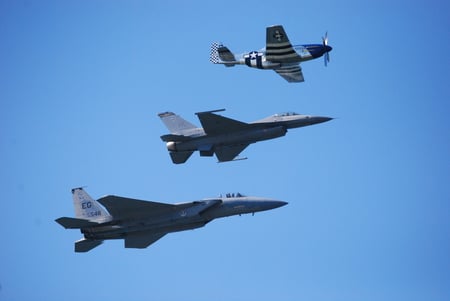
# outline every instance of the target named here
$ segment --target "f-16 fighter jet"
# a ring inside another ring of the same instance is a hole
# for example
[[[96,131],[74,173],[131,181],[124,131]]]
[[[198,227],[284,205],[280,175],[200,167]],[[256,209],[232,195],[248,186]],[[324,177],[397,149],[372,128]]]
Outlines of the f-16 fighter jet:
[[[238,64],[260,69],[272,69],[289,82],[303,82],[304,79],[300,65],[301,62],[318,58],[324,56],[325,67],[330,60],[329,53],[332,49],[328,44],[328,38],[326,33],[322,40],[322,44],[317,44],[291,45],[287,35],[284,29],[281,25],[267,27],[266,32],[266,47],[258,51],[253,51],[241,54],[235,55],[225,46],[218,42],[213,43],[211,47],[210,62],[217,64],[223,64],[227,67],[232,67]]]
[[[288,113],[276,114],[260,120],[251,123],[247,123],[214,114],[216,112],[224,111],[224,109],[196,113],[203,127],[199,128],[172,112],[159,113],[158,115],[171,133],[160,137],[165,142],[173,163],[178,164],[185,163],[194,151],[199,151],[201,156],[212,156],[215,154],[219,162],[233,161],[249,144],[261,141],[280,137],[285,135],[288,129],[302,127],[317,124],[333,119],[329,117],[314,116],[297,114],[292,112]]]
[[[228,216],[245,214],[274,209],[286,205],[286,202],[265,198],[244,196],[240,194],[228,194],[223,197],[205,199],[191,202],[176,204],[171,204],[146,201],[110,195],[101,198],[96,201],[89,196],[82,188],[74,188],[72,192],[76,218],[62,217],[55,220],[66,229],[79,229],[84,234],[83,238],[75,242],[75,252],[86,252],[101,244],[106,239],[124,239],[125,248],[146,248],[168,233],[194,229],[202,227],[214,219]]]

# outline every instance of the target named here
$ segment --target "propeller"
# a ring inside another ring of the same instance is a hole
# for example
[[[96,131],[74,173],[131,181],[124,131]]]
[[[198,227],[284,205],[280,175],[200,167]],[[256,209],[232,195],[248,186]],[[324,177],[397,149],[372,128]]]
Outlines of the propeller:
[[[326,64],[330,61],[330,57],[329,52],[331,49],[332,48],[328,47],[328,32],[326,32],[324,37],[322,37],[322,39],[323,45],[325,49],[324,58],[324,63],[326,67],[328,65]]]

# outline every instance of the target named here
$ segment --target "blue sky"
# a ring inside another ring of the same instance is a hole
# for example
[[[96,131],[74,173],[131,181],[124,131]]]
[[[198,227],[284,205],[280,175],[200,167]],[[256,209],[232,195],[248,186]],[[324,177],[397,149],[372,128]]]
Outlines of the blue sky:
[[[0,171],[1,203],[0,300],[154,300],[450,300],[450,136],[450,114],[449,7],[444,1],[377,1],[369,4],[358,1],[228,1],[224,2],[130,1],[0,1]],[[217,220],[200,229],[168,235],[145,250],[123,249],[123,241],[109,241],[85,255],[73,253],[73,244],[82,234],[64,229],[54,222],[55,217],[74,216],[70,188],[82,186],[95,198],[108,194],[172,203],[195,200],[231,191],[286,200],[290,205],[271,211]],[[226,107],[225,116],[250,122],[284,110],[337,118],[331,122],[291,131],[283,138],[251,145],[242,155],[250,159],[217,165],[215,158],[200,158],[196,153],[185,165],[173,165],[159,136],[167,132],[156,113],[172,110],[198,125],[195,112]],[[242,66],[227,68],[209,63],[209,45],[220,40],[234,52],[256,51],[265,45],[265,26],[283,24],[293,44],[320,43],[322,35],[328,30],[332,62],[325,68],[321,59],[302,64],[305,83],[290,85],[272,71],[255,70]]]

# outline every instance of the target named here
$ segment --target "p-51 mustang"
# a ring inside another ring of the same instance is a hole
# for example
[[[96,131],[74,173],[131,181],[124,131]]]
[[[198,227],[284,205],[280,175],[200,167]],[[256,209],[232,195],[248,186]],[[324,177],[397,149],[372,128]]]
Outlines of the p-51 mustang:
[[[237,55],[233,54],[229,49],[218,42],[214,42],[211,47],[210,62],[217,64],[223,64],[227,67],[232,67],[238,64],[244,64],[250,67],[261,69],[272,69],[289,82],[303,82],[304,79],[300,65],[300,62],[311,60],[324,56],[325,66],[330,61],[329,52],[333,49],[328,44],[328,38],[326,33],[322,40],[322,44],[291,45],[287,35],[281,25],[267,27],[266,32],[266,47],[258,51],[254,51]]]
[[[280,137],[285,135],[288,129],[302,127],[317,124],[333,119],[329,117],[302,115],[295,113],[290,113],[276,114],[260,120],[251,123],[247,123],[214,114],[216,112],[224,111],[224,109],[196,113],[203,127],[199,128],[172,112],[167,112],[158,114],[161,119],[171,133],[160,137],[165,142],[173,163],[178,164],[186,162],[193,152],[198,150],[201,156],[212,156],[215,154],[220,162],[231,161],[235,159],[249,144]]]
[[[214,219],[224,217],[274,209],[286,205],[286,202],[258,197],[247,197],[240,194],[228,194],[224,197],[205,199],[197,201],[177,204],[171,204],[145,201],[110,195],[101,198],[96,201],[89,196],[82,188],[74,188],[72,192],[76,218],[64,217],[56,219],[57,223],[68,229],[79,229],[84,234],[83,238],[75,242],[75,252],[86,252],[101,244],[104,240],[113,239],[124,239],[126,248],[146,248],[168,233],[194,229],[202,227]]]

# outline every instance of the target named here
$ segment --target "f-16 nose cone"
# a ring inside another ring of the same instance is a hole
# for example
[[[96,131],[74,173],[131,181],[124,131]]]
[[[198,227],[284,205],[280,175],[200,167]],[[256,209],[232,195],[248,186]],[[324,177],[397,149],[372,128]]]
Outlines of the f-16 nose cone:
[[[265,202],[265,206],[267,209],[268,210],[278,208],[287,205],[288,203],[283,201],[273,200],[269,200]]]

